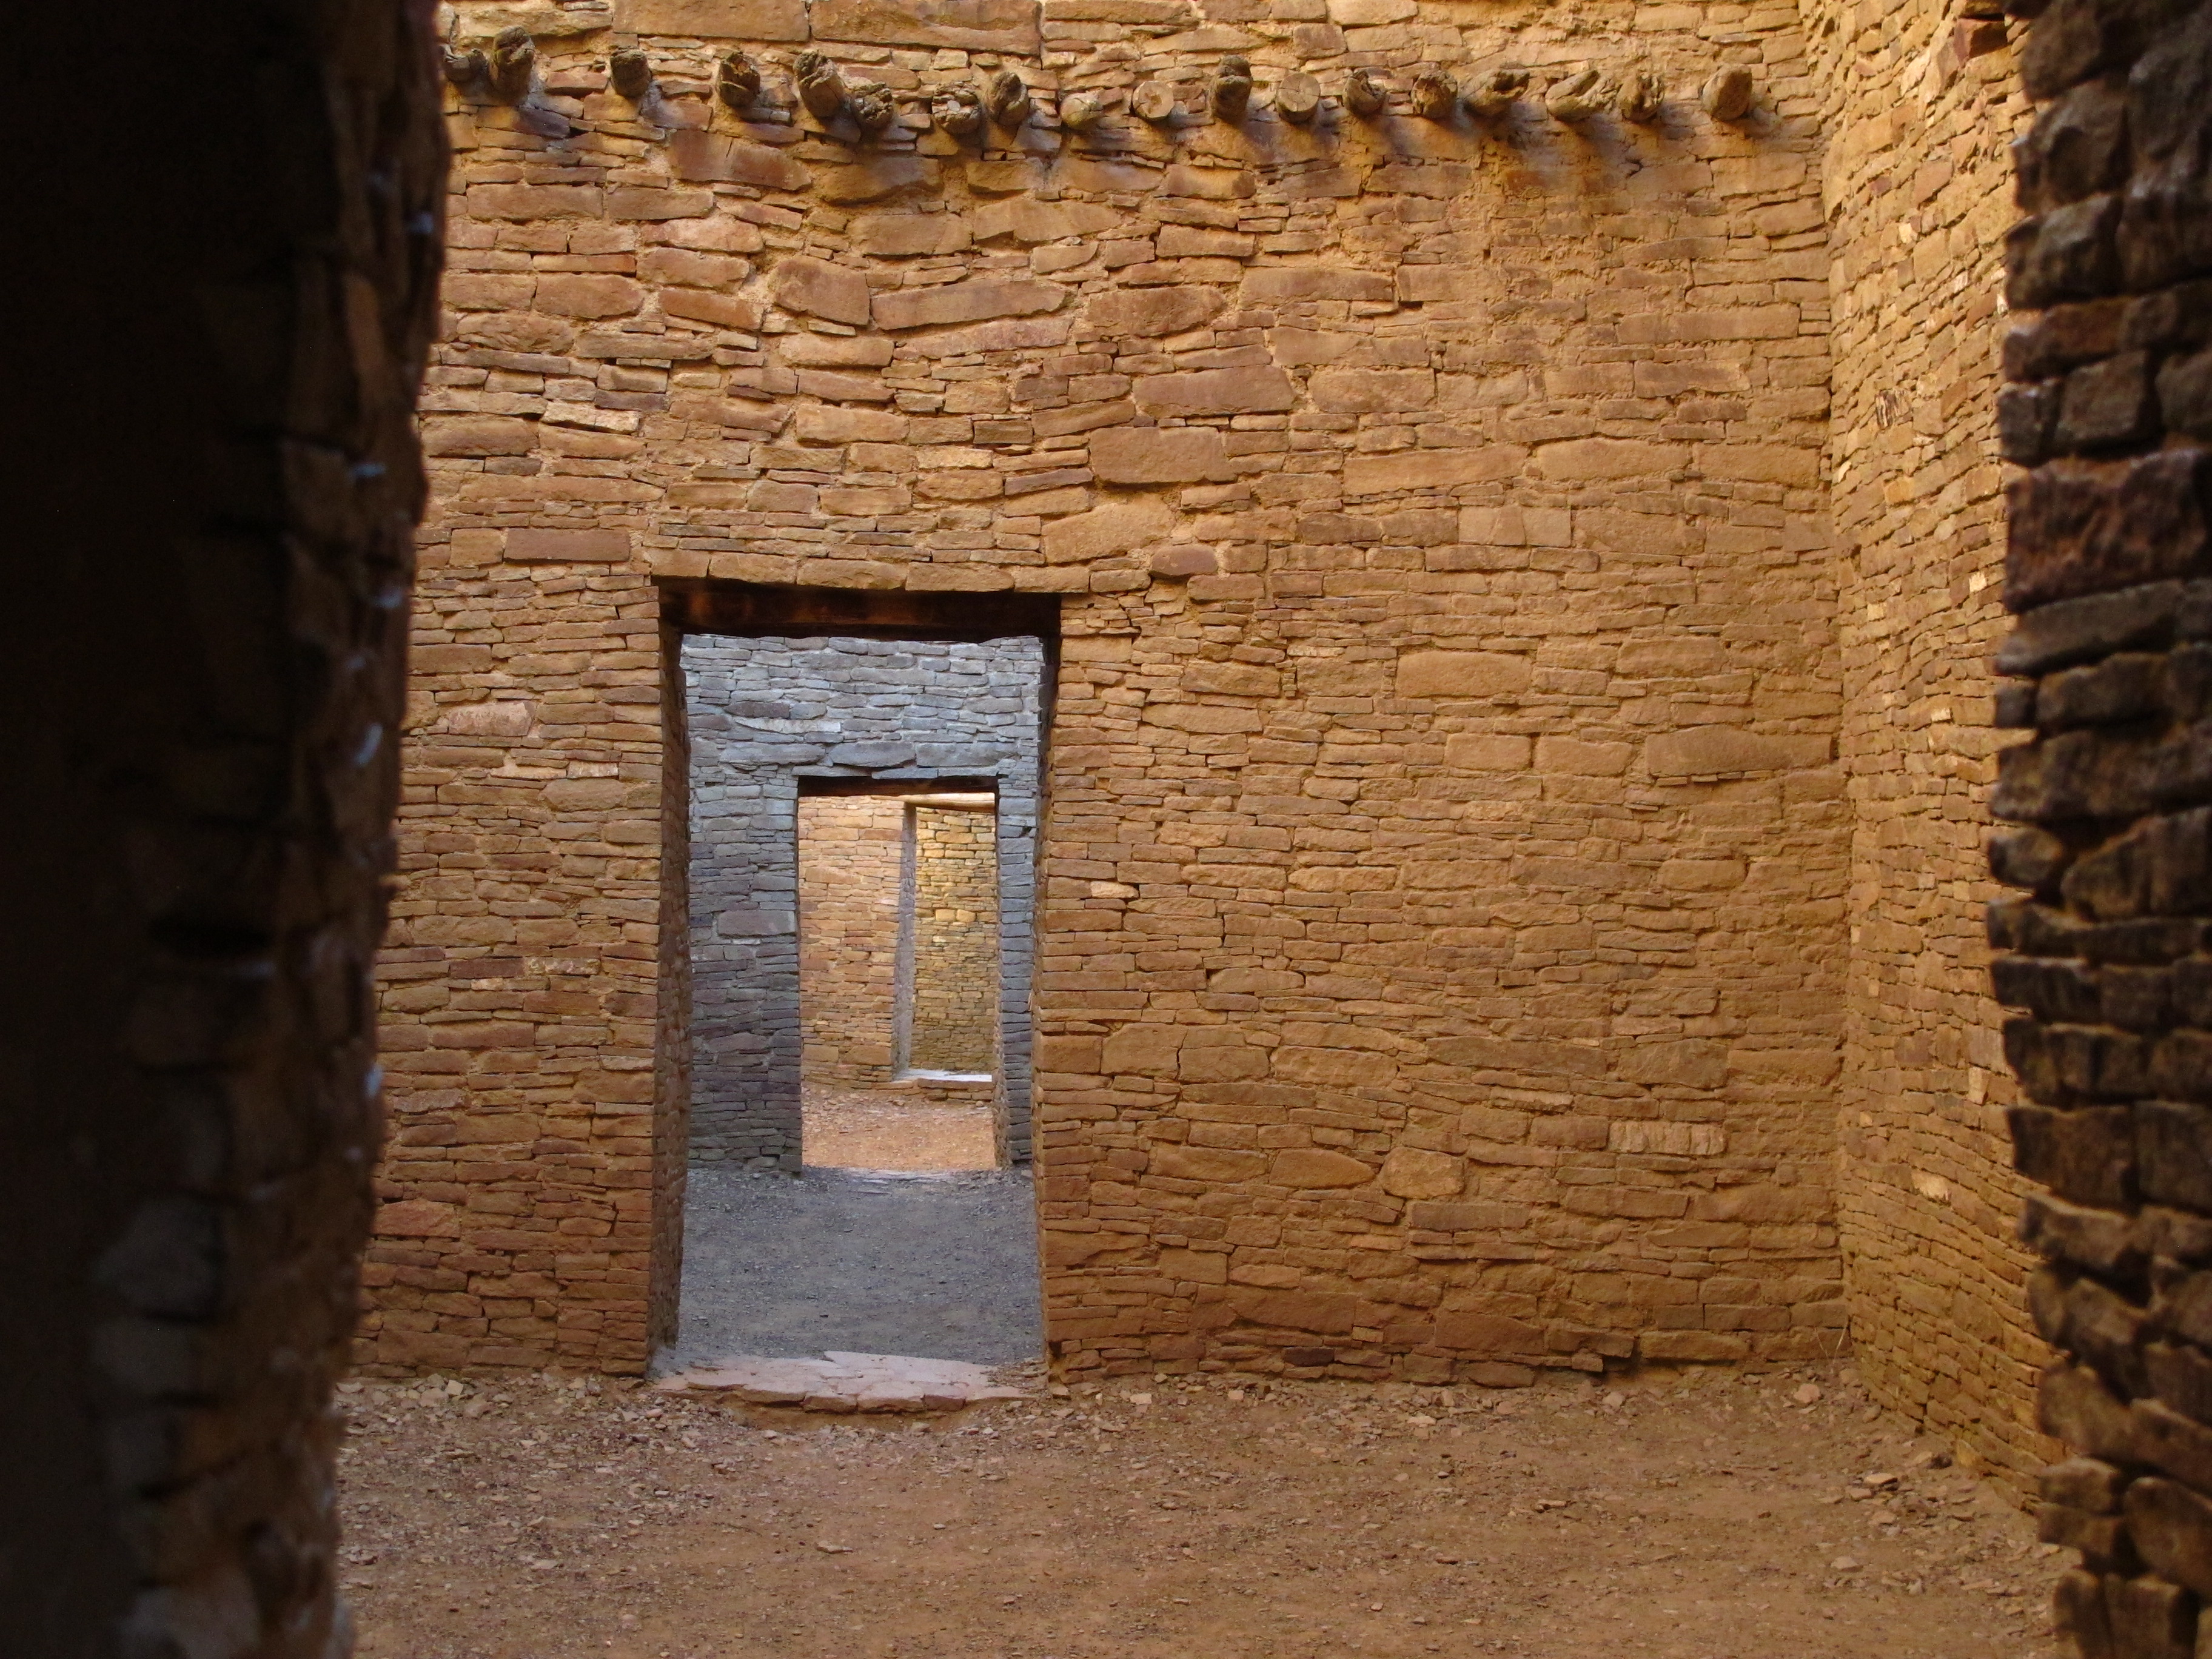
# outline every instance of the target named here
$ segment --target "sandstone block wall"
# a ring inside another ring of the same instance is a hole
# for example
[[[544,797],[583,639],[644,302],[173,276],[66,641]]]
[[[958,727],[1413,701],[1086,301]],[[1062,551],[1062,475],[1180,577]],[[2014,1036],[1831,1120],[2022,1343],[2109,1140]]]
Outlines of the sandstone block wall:
[[[2010,217],[2008,144],[2027,120],[2016,51],[2027,26],[1970,6],[1899,3],[1806,6],[1828,135],[1823,180],[1833,258],[1835,397],[1830,447],[1843,649],[1843,750],[1851,778],[1850,938],[1838,1107],[1838,1200],[1855,1350],[1869,1389],[1952,1440],[1965,1460],[2021,1484],[2045,1459],[2045,1443],[2033,1424],[2032,1382],[2045,1350],[2024,1317],[2018,1288],[2028,1264],[2012,1236],[2021,1188],[2009,1170],[2002,1111],[2014,1097],[1986,986],[1981,911],[1991,892],[1980,847],[1997,750],[1988,661],[2002,635],[2002,467],[1992,418],[2004,317],[2002,241]]]
[[[995,815],[992,811],[919,804],[909,806],[904,827],[909,848],[908,955],[902,1069],[987,1074],[995,1070],[999,913],[996,883]]]
[[[1796,16],[1784,9],[1360,8],[1056,1],[973,29],[923,11],[789,13],[765,39],[749,9],[627,13],[658,75],[657,100],[625,100],[605,84],[606,31],[541,39],[541,95],[520,110],[457,91],[453,307],[425,418],[437,489],[422,604],[418,799],[408,915],[423,1016],[395,1008],[395,1031],[468,1081],[422,1109],[454,1133],[495,1137],[522,1069],[577,1136],[575,1217],[552,1213],[535,1166],[488,1199],[523,1215],[483,1256],[619,1214],[611,1065],[650,1064],[624,1024],[572,1051],[561,1025],[664,1006],[646,950],[562,981],[574,1013],[532,1010],[550,954],[510,945],[502,884],[548,900],[551,927],[667,886],[655,823],[658,738],[638,648],[665,583],[1057,595],[1060,637],[1035,1010],[1051,1339],[1070,1367],[1206,1363],[1521,1378],[1539,1364],[1815,1355],[1844,1341],[1832,1189],[1848,839],[1824,457],[1830,318],[1816,89]],[[787,81],[805,34],[854,82],[882,82],[898,115],[876,138],[797,111]],[[1012,65],[1035,89],[1030,114],[963,137],[923,117],[930,100]],[[1464,82],[1518,62],[1533,87],[1496,118],[1413,112],[1422,68]],[[1667,93],[1650,125],[1543,100],[1584,63],[1614,82],[1649,70]],[[734,40],[763,68],[769,96],[740,112],[711,95],[714,62]],[[1749,68],[1756,96],[1741,119],[1709,116],[1696,91],[1720,64]],[[1258,85],[1240,119],[1214,112],[1226,54],[1249,55]],[[1276,112],[1297,71],[1328,94],[1311,123]],[[1352,70],[1379,76],[1389,101],[1370,118],[1342,103]],[[447,741],[527,700],[526,733]],[[483,1235],[468,1196],[441,1188],[437,1224]],[[1174,90],[1158,121],[1127,104],[1149,82]],[[1060,113],[1078,92],[1111,106],[1078,131]],[[474,819],[522,799],[495,849]],[[601,846],[590,902],[565,901]],[[610,1334],[593,1364],[642,1358]]]
[[[867,640],[744,640],[698,636],[684,642],[690,748],[690,936],[692,1054],[690,1151],[694,1161],[732,1161],[795,1170],[802,1158],[799,1091],[804,1033],[799,908],[801,780],[848,780],[882,786],[949,778],[994,782],[1000,796],[995,853],[1005,907],[994,919],[1007,971],[994,981],[995,1010],[1007,1051],[994,1091],[1011,1158],[1030,1155],[1029,979],[1034,912],[1042,647],[1035,639],[980,644]],[[899,1041],[892,1007],[877,1000],[848,1064],[892,1066]],[[905,877],[906,808],[894,798],[886,895],[896,904]],[[892,933],[893,975],[913,947]],[[878,1041],[882,1059],[862,1060],[865,1042]]]
[[[896,1069],[901,935],[908,810],[901,797],[801,797],[797,801],[797,913],[802,1083],[878,1088],[890,1082]]]
[[[2008,890],[1988,911],[1994,981],[2021,1097],[2008,1110],[2018,1169],[2033,1182],[2020,1232],[2041,1262],[2028,1284],[2035,1326],[2060,1352],[2040,1382],[2039,1420],[2077,1453],[2042,1473],[2041,1534],[2081,1553],[2058,1589],[2057,1620],[2079,1654],[2128,1657],[2200,1650],[2200,1598],[2212,1597],[2212,1043],[2207,1043],[2212,776],[2206,772],[2206,663],[2212,663],[2206,439],[2212,439],[2212,9],[2197,3],[2094,7],[2057,0],[2029,29],[2020,70],[2038,114],[2016,154],[2020,222],[2005,240],[2007,299],[2021,317],[2005,337],[1998,432],[2013,473],[2002,599],[2016,619],[1997,654],[1996,725],[2025,736],[2001,751],[1990,866]]]

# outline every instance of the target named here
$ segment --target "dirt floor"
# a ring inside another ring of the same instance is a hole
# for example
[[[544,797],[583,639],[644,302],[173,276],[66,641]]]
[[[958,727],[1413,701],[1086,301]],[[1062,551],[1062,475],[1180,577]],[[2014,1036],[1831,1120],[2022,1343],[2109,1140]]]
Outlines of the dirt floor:
[[[357,1384],[343,1400],[355,1426],[343,1462],[344,1577],[368,1659],[1242,1659],[1510,1654],[1519,1659],[1995,1659],[2048,1655],[2047,1588],[2062,1564],[1998,1492],[1946,1466],[1863,1401],[1844,1366],[1757,1378],[1711,1371],[1613,1382],[1575,1377],[1520,1392],[1155,1378],[921,1421],[726,1409],[595,1382]]]
[[[997,1165],[996,1149],[990,1104],[986,1097],[970,1104],[936,1104],[917,1091],[842,1089],[809,1082],[802,1088],[802,1147],[806,1165],[904,1171],[991,1169]]]
[[[687,1174],[684,1255],[678,1341],[659,1357],[665,1370],[740,1355],[805,1357],[835,1349],[1001,1364],[1041,1354],[1043,1346],[1035,1204],[1030,1172],[1014,1169],[922,1173],[810,1167],[798,1178],[708,1167]]]

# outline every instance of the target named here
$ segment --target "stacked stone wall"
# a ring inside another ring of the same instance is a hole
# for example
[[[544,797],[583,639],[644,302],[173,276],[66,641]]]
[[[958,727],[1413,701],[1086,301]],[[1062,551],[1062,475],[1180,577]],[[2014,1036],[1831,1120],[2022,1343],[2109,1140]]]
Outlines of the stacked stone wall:
[[[797,805],[798,930],[802,1083],[877,1088],[890,1082],[896,1069],[897,994],[907,808],[900,797],[800,797]]]
[[[1838,1194],[1854,1346],[1869,1389],[1951,1441],[1965,1460],[2021,1485],[2045,1455],[2033,1419],[2033,1380],[2045,1351],[2022,1313],[2018,1288],[2028,1264],[2012,1237],[2021,1187],[2008,1169],[2002,1111],[2014,1097],[1987,989],[1981,914],[1990,889],[1980,844],[1997,748],[1987,661],[2002,632],[2001,466],[1992,411],[2004,314],[2002,239],[2009,220],[2009,143],[2025,121],[2014,35],[1990,6],[1898,3],[1805,7],[1830,132],[1823,185],[1833,263],[1835,377],[1831,460],[1843,647],[1843,752],[1851,778],[1851,905],[1842,1067],[1838,1080]]]
[[[912,847],[911,973],[905,1068],[974,1073],[991,1073],[995,1066],[999,920],[995,877],[995,816],[992,811],[916,804],[909,809],[907,827]]]
[[[2212,663],[2212,6],[2168,3],[2099,6],[2056,0],[2029,27],[2020,68],[2037,117],[2016,152],[2020,223],[2006,239],[2006,291],[2019,319],[2005,337],[1998,433],[2012,476],[2002,597],[2015,622],[1997,653],[1996,725],[2026,736],[2001,752],[1990,865],[2008,891],[1989,908],[1994,982],[2021,1097],[2008,1112],[2019,1170],[2037,1183],[2021,1218],[2021,1240],[2042,1260],[2027,1285],[2035,1326],[2061,1353],[2039,1383],[2041,1425],[2078,1453],[2042,1473],[2041,1535],[2081,1553],[2058,1589],[2057,1621],[2077,1653],[2096,1659],[2194,1654],[2212,1635],[2199,1610],[2212,1591],[2212,954],[2206,950],[2212,911],[2212,773],[2206,766]]]
[[[946,20],[922,9],[691,8],[630,14],[659,87],[633,101],[606,85],[607,31],[540,40],[540,94],[525,108],[457,91],[453,307],[426,415],[437,506],[425,553],[415,799],[399,1040],[439,1066],[402,1080],[441,1134],[491,1139],[534,1092],[580,1188],[544,1208],[542,1163],[437,1182],[435,1219],[501,1252],[564,1228],[613,1227],[617,1099],[604,1079],[656,1006],[650,947],[558,982],[518,930],[576,927],[653,883],[655,798],[657,730],[635,649],[660,580],[1059,595],[1061,628],[1036,1005],[1051,1340],[1071,1367],[1201,1363],[1522,1380],[1541,1365],[1817,1356],[1844,1341],[1831,1183],[1847,836],[1824,477],[1829,317],[1815,88],[1792,14],[1610,5],[1465,14],[1444,3],[1056,0]],[[882,82],[898,115],[878,137],[794,112],[787,77],[808,32],[852,84]],[[931,100],[1012,66],[1034,89],[1029,117],[961,137],[923,116]],[[1534,78],[1498,117],[1413,107],[1424,67],[1463,85],[1516,62]],[[1649,70],[1666,94],[1649,123],[1555,99],[1585,63],[1612,83]],[[769,98],[739,111],[710,94],[715,62],[735,38],[764,71]],[[1751,72],[1750,107],[1722,119],[1697,94],[1719,66]],[[1291,122],[1297,73],[1327,93],[1312,122]],[[1228,54],[1249,56],[1257,87],[1238,116]],[[1386,107],[1351,109],[1354,70],[1379,78]],[[1109,106],[1077,131],[1061,115],[1079,93]],[[567,1022],[607,1024],[588,1051],[564,1045]]]

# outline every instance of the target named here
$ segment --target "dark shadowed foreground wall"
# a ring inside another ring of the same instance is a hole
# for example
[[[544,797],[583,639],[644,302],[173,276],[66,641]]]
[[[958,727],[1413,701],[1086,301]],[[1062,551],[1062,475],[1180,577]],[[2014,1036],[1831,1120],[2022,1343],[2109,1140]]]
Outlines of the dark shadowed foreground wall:
[[[0,1651],[43,1659],[324,1656],[347,1644],[332,1590],[330,1381],[345,1355],[378,1128],[367,981],[380,927],[419,465],[409,419],[440,260],[443,162],[422,15],[398,0],[331,0],[103,14],[50,6],[14,20],[40,159],[11,189],[13,283],[24,322],[9,343],[9,541],[0,703],[6,709],[5,981],[0,998],[0,1250],[11,1267],[0,1339]]]
[[[2058,1],[2033,23],[2021,65],[2039,116],[2017,154],[2024,221],[2007,244],[2008,302],[2022,317],[2006,341],[1999,427],[2007,459],[2031,470],[2012,483],[2004,600],[2017,619],[1998,654],[1997,724],[2033,732],[2001,756],[1992,867],[2014,891],[1991,908],[1996,989],[2010,1009],[2004,1044],[2026,1097],[2009,1115],[2019,1167],[2050,1189],[2028,1197],[2022,1236],[2045,1260],[2029,1284],[2035,1322],[2063,1354],[2039,1390],[2042,1425],[2083,1454],[2044,1473],[2043,1535],[2083,1553],[2059,1588],[2058,1621],[2092,1658],[2199,1653],[2197,1598],[2212,1590],[2212,581],[2207,581],[2212,391],[2212,8]]]

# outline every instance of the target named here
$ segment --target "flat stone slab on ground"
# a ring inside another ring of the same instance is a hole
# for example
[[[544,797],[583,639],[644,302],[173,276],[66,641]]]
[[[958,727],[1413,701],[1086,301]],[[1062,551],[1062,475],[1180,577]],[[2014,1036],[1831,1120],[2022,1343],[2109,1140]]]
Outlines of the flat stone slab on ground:
[[[1024,1398],[1024,1390],[1003,1384],[991,1368],[961,1361],[829,1350],[822,1358],[736,1356],[697,1364],[659,1380],[653,1387],[660,1393],[732,1394],[747,1404],[796,1406],[823,1413],[953,1411],[980,1401]]]

